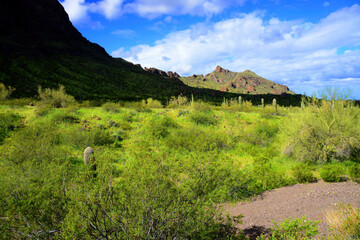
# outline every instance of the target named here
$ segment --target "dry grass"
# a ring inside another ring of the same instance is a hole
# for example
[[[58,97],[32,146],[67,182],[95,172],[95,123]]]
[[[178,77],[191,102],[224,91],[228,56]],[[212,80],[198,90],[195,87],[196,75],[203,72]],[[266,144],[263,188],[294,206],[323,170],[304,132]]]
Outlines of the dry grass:
[[[349,239],[360,239],[360,209],[356,209],[348,205],[339,204],[339,206],[335,209],[328,211],[325,216],[328,223],[330,227],[330,231],[331,235],[330,239],[340,240]]]

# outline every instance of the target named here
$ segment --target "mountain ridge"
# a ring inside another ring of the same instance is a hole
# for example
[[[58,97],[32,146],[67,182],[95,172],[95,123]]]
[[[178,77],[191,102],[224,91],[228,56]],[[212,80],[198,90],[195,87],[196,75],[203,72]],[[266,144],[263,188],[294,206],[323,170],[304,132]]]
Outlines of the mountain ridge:
[[[214,71],[205,75],[193,75],[189,77],[181,77],[180,79],[188,86],[204,88],[219,90],[225,92],[229,92],[243,94],[273,94],[277,95],[286,94],[296,94],[285,85],[279,84],[259,76],[255,73],[249,70],[246,70],[242,72],[235,72],[225,69],[218,65]]]

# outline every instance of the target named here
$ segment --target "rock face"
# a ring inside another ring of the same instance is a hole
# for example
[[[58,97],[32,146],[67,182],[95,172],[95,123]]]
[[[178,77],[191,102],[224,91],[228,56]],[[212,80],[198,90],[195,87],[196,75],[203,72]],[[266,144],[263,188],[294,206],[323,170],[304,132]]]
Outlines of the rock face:
[[[205,78],[201,75],[194,75],[190,77],[182,77],[181,80],[188,85],[194,87],[198,87],[209,88],[219,90],[225,92],[243,93],[256,94],[275,94],[279,95],[287,93],[288,94],[294,94],[294,92],[290,91],[288,87],[284,85],[278,84],[257,75],[253,72],[249,70],[245,70],[244,72],[233,72],[223,68],[218,65],[214,71],[205,75]]]
[[[164,71],[160,70],[156,68],[150,67],[152,68],[146,68],[145,66],[144,70],[155,75],[163,76],[164,77],[168,77],[173,79],[177,79],[181,77],[180,76],[179,74],[175,72],[169,71],[167,73]]]

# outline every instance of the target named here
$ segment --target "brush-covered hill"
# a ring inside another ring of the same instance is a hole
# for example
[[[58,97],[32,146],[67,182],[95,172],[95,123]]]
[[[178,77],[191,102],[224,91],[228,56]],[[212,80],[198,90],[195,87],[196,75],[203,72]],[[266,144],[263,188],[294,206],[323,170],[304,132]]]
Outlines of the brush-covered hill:
[[[67,92],[79,100],[125,100],[129,101],[150,98],[154,98],[166,102],[170,97],[182,94],[189,97],[193,94],[195,99],[201,99],[214,102],[222,102],[224,98],[238,98],[238,93],[223,92],[211,89],[190,87],[182,82],[177,74],[170,72],[166,73],[156,69],[144,69],[140,66],[126,61],[120,58],[113,58],[100,46],[87,40],[71,23],[67,14],[58,0],[20,0],[16,1],[0,1],[0,83],[17,88],[11,97],[33,97],[37,95],[38,86],[45,88],[56,88],[63,84]],[[279,104],[288,105],[297,105],[300,101],[300,95],[287,95],[279,99]],[[261,96],[268,100],[277,96],[270,95],[256,96],[244,95],[243,100],[252,100],[254,104],[260,103]]]
[[[85,39],[71,23],[67,14],[58,0],[20,0],[16,1],[0,1],[0,82],[16,88],[13,97],[33,97],[37,92],[38,86],[56,88],[60,84],[64,85],[67,92],[79,99],[100,99],[133,100],[151,97],[159,99],[165,99],[181,93],[188,94],[194,90],[175,78],[163,77],[144,70],[140,67],[122,59],[109,56],[103,48]]]
[[[190,77],[182,77],[181,80],[189,86],[219,90],[225,92],[229,92],[243,94],[273,94],[278,95],[286,93],[287,94],[296,94],[290,90],[286,85],[277,84],[267,79],[261,77],[249,70],[242,72],[233,72],[225,69],[219,66],[218,65],[214,71],[204,76],[202,75],[194,75]]]

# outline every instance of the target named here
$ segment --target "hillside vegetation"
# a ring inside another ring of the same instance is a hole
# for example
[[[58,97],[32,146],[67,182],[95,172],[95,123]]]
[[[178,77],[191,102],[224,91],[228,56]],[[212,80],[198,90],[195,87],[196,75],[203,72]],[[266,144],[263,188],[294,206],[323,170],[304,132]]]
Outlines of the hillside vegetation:
[[[242,217],[227,217],[221,214],[221,204],[247,199],[266,190],[297,183],[313,182],[322,177],[326,181],[360,180],[360,128],[360,109],[347,101],[335,100],[305,101],[302,107],[283,107],[276,104],[253,105],[250,101],[224,101],[223,106],[215,106],[202,101],[193,101],[181,96],[171,98],[166,108],[158,101],[150,99],[137,102],[108,102],[99,107],[92,106],[90,102],[77,103],[61,89],[54,91],[40,89],[40,100],[32,102],[35,106],[15,106],[22,100],[4,100],[0,106],[0,171],[4,173],[0,175],[0,236],[4,239],[36,238],[41,239],[220,239],[228,238],[243,239],[242,233],[232,228]],[[89,165],[84,165],[83,154],[86,147],[94,148],[94,157]],[[284,223],[277,232],[290,231],[293,223]],[[314,223],[308,227],[313,233]],[[351,226],[356,227],[356,217]],[[308,229],[304,225],[301,231]]]

